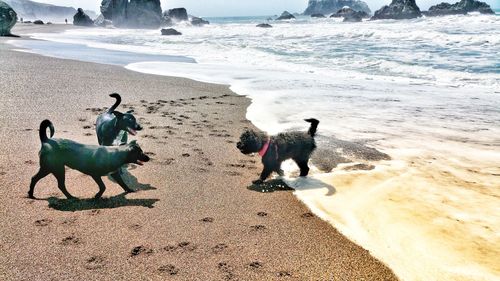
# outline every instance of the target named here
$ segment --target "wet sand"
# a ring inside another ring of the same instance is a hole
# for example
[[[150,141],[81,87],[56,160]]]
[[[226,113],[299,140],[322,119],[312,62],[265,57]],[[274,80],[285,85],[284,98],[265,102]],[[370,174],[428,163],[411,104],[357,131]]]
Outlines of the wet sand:
[[[244,118],[249,99],[234,94],[225,86],[201,83],[183,79],[140,74],[120,67],[51,58],[14,51],[4,42],[13,38],[0,38],[0,123],[2,148],[0,152],[0,212],[2,220],[2,234],[0,238],[0,280],[397,280],[391,270],[371,256],[369,252],[348,240],[327,223],[316,217],[287,190],[265,193],[255,191],[249,185],[262,169],[259,158],[241,155],[234,145],[243,127],[253,126]],[[72,170],[66,172],[66,184],[70,193],[82,199],[76,202],[67,201],[57,187],[55,179],[50,176],[39,182],[35,192],[36,200],[26,199],[30,177],[37,172],[40,143],[37,130],[42,119],[49,119],[55,124],[55,137],[66,138],[89,144],[96,144],[94,123],[98,113],[114,102],[108,95],[113,92],[119,92],[123,98],[122,110],[132,108],[145,129],[135,138],[154,160],[141,167],[130,166],[126,182],[139,192],[124,195],[118,185],[105,178],[106,190],[103,200],[95,201],[91,199],[98,189],[92,178]],[[31,32],[30,25],[17,27],[14,32],[21,35]],[[37,27],[37,33],[66,27],[54,26]]]

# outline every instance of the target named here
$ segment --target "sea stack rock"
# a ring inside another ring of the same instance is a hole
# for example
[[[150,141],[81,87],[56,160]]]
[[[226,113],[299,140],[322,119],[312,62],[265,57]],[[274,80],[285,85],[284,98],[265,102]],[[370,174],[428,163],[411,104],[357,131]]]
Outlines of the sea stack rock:
[[[338,17],[344,17],[344,18],[348,17],[352,17],[356,18],[360,17],[363,18],[370,17],[368,16],[370,15],[363,11],[356,11],[351,8],[346,6],[339,10],[335,13],[330,16],[331,18]]]
[[[12,36],[11,31],[12,27],[16,24],[17,20],[17,15],[15,11],[8,5],[4,2],[0,0],[0,36]]]
[[[210,24],[210,22],[201,18],[197,17],[192,17],[191,22],[192,25],[195,26],[201,26]]]
[[[295,19],[295,16],[294,16],[287,11],[285,11],[281,14],[282,15],[275,20],[286,20]]]
[[[103,0],[100,9],[102,14],[106,20],[111,20],[114,26],[118,27],[125,26],[127,21],[127,12],[128,0]]]
[[[184,8],[175,8],[167,11],[166,11],[164,15],[168,16],[170,18],[175,21],[188,21],[188,17],[187,10]]]
[[[94,26],[94,21],[84,12],[82,8],[78,8],[77,11],[77,12],[73,17],[73,25],[78,26]]]
[[[33,24],[42,25],[45,23],[41,20],[35,20],[34,19]]]
[[[437,5],[431,6],[428,11],[423,13],[427,16],[440,16],[449,15],[466,14],[470,12],[478,12],[484,14],[494,14],[494,12],[488,4],[484,2],[473,0],[462,0],[454,4],[445,3],[445,2]]]
[[[273,27],[269,24],[265,23],[261,23],[261,24],[256,25],[256,27],[263,28],[271,28]]]
[[[176,35],[182,35],[182,33],[172,28],[167,28],[169,29],[162,29],[161,32],[162,35],[169,35],[167,36]]]
[[[362,20],[362,16],[356,12],[355,13],[349,14],[344,17],[343,22],[361,22]]]
[[[343,7],[347,6],[351,8],[356,11],[363,11],[368,14],[371,14],[371,10],[365,2],[358,0],[309,0],[308,6],[304,12],[304,15],[321,14],[331,14],[336,12]]]
[[[410,19],[420,17],[422,16],[421,12],[418,6],[416,5],[415,0],[392,0],[391,4],[384,6],[375,12],[373,17],[371,18],[372,20],[385,19]]]
[[[159,0],[132,0],[127,4],[126,23],[127,27],[136,28],[159,28],[163,22],[161,5]]]

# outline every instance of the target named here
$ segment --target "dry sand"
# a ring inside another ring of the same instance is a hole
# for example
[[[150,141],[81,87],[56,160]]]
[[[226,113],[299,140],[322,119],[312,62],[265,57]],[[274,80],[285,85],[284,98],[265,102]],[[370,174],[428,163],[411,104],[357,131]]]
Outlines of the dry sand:
[[[261,170],[260,158],[241,155],[234,145],[242,129],[252,125],[244,118],[249,99],[234,94],[225,86],[200,83],[189,80],[136,73],[120,67],[51,58],[14,51],[4,42],[12,38],[1,38],[0,43],[0,184],[0,208],[1,224],[0,247],[0,280],[397,280],[391,270],[371,256],[369,252],[349,241],[328,224],[316,217],[288,191],[261,193],[247,188]],[[100,108],[111,105],[114,100],[107,96],[114,91],[120,93],[124,99],[122,108],[134,108],[145,129],[135,138],[154,160],[141,167],[130,166],[127,181],[137,193],[123,195],[119,186],[106,178],[107,189],[101,201],[88,200],[99,190],[91,177],[68,169],[66,182],[69,192],[83,200],[75,202],[65,200],[52,175],[41,181],[35,191],[36,201],[26,198],[30,177],[37,172],[40,143],[37,130],[42,119],[50,119],[56,127],[55,136],[90,144],[96,144],[94,123]],[[30,31],[29,26],[15,29],[18,34]],[[44,32],[59,28],[46,26],[36,31]]]

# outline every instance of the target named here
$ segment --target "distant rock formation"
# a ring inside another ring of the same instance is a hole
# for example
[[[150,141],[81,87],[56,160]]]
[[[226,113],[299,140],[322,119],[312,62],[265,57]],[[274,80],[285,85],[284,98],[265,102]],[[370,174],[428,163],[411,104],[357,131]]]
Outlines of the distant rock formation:
[[[173,9],[172,9],[165,11],[164,16],[166,16],[175,21],[187,21],[189,20],[187,12],[188,11],[184,8],[175,8]]]
[[[161,32],[162,35],[182,35],[182,33],[172,28],[167,28],[169,29],[162,29]]]
[[[385,19],[410,19],[419,17],[423,16],[418,6],[416,5],[415,0],[392,0],[391,4],[384,6],[375,12],[373,17],[371,18],[372,20]]]
[[[77,12],[73,17],[73,25],[78,26],[94,26],[94,21],[84,12],[82,8],[78,8],[77,11]]]
[[[41,3],[36,2],[28,0],[3,0],[8,4],[15,10],[18,15],[18,17],[27,20],[41,19],[53,21],[64,21],[64,20],[72,17],[78,11],[74,8],[70,7],[59,6]]]
[[[197,17],[192,17],[191,22],[192,25],[197,26],[201,26],[205,25],[210,24],[210,22],[201,18]]]
[[[42,25],[45,23],[41,20],[35,20],[34,19],[33,24]]]
[[[94,23],[96,26],[103,27],[111,26],[112,25],[112,21],[105,19],[103,15],[101,13],[94,21]]]
[[[16,24],[17,20],[17,15],[16,13],[9,5],[2,1],[0,1],[0,36],[12,36],[11,31],[12,27]]]
[[[106,20],[111,20],[114,26],[119,27],[144,28],[157,28],[161,26],[163,22],[160,0],[129,0],[107,0],[103,0],[100,9],[102,14]]]
[[[362,16],[357,12],[353,12],[355,13],[345,15],[343,21],[344,22],[361,22],[362,20]]]
[[[370,15],[363,11],[356,11],[349,7],[343,7],[343,8],[339,10],[335,13],[330,16],[331,18],[338,17],[344,17],[344,18],[348,17],[352,17],[356,18],[360,17],[361,18],[366,18]]]
[[[488,4],[484,2],[473,0],[462,0],[454,4],[445,3],[445,2],[437,5],[431,6],[427,12],[422,12],[427,16],[440,16],[449,15],[466,14],[470,12],[478,12],[484,14],[494,14],[494,12]]]
[[[275,20],[286,20],[295,19],[296,17],[288,12],[289,11],[285,11],[281,14],[282,15]]]
[[[314,18],[325,18],[325,15],[324,15],[320,13],[315,13],[317,14],[312,14],[311,17]]]
[[[126,27],[137,28],[156,28],[160,27],[163,21],[161,5],[159,0],[130,0],[127,6],[126,23]]]
[[[322,14],[329,14],[337,12],[340,9],[346,6],[351,8],[356,11],[363,11],[367,13],[367,14],[371,14],[371,10],[366,3],[360,0],[309,0],[308,6],[304,12],[304,15],[309,15],[321,13]]]
[[[263,28],[272,28],[272,25],[266,23],[262,23],[257,25],[256,26],[256,27]]]

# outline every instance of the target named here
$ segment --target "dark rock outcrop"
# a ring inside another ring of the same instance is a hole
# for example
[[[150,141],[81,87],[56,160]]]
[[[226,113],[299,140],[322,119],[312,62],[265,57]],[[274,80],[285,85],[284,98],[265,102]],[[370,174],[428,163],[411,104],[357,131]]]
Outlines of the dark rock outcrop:
[[[62,21],[67,18],[70,18],[77,12],[75,8],[69,7],[59,6],[31,1],[29,0],[2,0],[13,8],[16,12],[19,18],[22,18],[26,20],[30,20],[43,18],[44,20],[55,21]]]
[[[78,26],[94,26],[94,21],[84,12],[82,8],[78,8],[77,11],[77,12],[73,17],[73,25]]]
[[[281,14],[282,15],[275,20],[286,20],[295,19],[296,17],[288,12],[289,11],[285,11]]]
[[[257,25],[256,26],[256,27],[263,28],[272,28],[272,25],[266,23],[262,23]]]
[[[126,26],[133,28],[156,28],[160,27],[163,21],[162,12],[161,7],[160,0],[130,0],[130,3],[128,3],[126,13]]]
[[[339,10],[335,13],[330,16],[331,18],[338,17],[345,17],[343,18],[349,17],[353,17],[358,18],[356,17],[366,18],[370,15],[363,11],[356,11],[352,9],[349,7],[343,7],[343,8]]]
[[[175,21],[188,21],[188,17],[187,10],[184,8],[173,8],[175,9],[171,9],[165,12],[164,15],[168,16],[170,18]]]
[[[127,20],[127,12],[128,0],[102,0],[100,8],[102,14],[106,20],[111,20],[114,26],[119,27],[126,26]]]
[[[317,14],[312,14],[311,17],[314,18],[325,18],[325,15],[324,15],[320,13],[315,13]]]
[[[445,2],[437,5],[431,6],[428,11],[423,13],[427,16],[440,16],[449,15],[466,14],[470,12],[478,12],[484,14],[494,14],[494,12],[488,4],[484,2],[473,0],[462,0],[454,4],[445,3]]]
[[[42,25],[45,23],[41,20],[35,20],[34,22],[33,20],[33,24]]]
[[[94,20],[94,24],[97,26],[102,27],[106,27],[112,25],[112,21],[105,19],[105,17],[101,14]]]
[[[16,13],[9,5],[2,1],[0,1],[0,36],[11,36],[11,28],[16,24],[17,20],[17,15]]]
[[[362,21],[362,17],[357,13],[352,13],[354,14],[349,14],[344,17],[343,22],[360,22]]]
[[[210,22],[201,18],[197,17],[192,17],[191,22],[192,25],[197,26],[201,26],[210,24]]]
[[[371,14],[371,10],[365,2],[358,0],[309,0],[308,6],[304,12],[304,15],[320,14],[329,14],[337,12],[340,9],[346,6],[351,8],[356,11],[363,11],[367,13],[367,14]]]
[[[162,35],[182,35],[182,33],[172,28],[167,28],[169,29],[162,29],[161,32]]]
[[[415,0],[392,0],[391,4],[384,6],[375,12],[373,17],[371,18],[372,20],[385,19],[410,19],[420,17],[422,16],[421,12],[418,6],[416,5]]]

